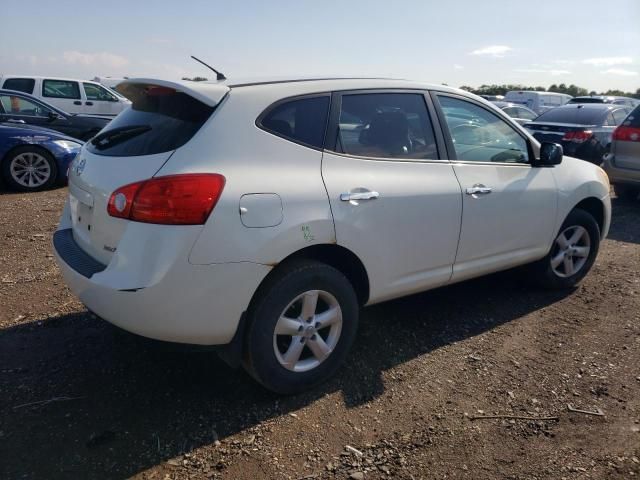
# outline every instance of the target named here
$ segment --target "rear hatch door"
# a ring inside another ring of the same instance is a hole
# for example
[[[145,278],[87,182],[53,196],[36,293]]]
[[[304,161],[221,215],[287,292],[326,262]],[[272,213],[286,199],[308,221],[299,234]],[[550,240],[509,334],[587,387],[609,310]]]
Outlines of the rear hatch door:
[[[129,221],[108,216],[107,205],[112,192],[125,185],[153,177],[177,149],[188,142],[208,120],[216,106],[230,89],[222,84],[187,84],[145,79],[127,81],[118,86],[118,90],[132,101],[132,106],[121,113],[98,135],[85,145],[71,167],[69,173],[69,199],[74,239],[84,251],[103,264],[108,264]]]

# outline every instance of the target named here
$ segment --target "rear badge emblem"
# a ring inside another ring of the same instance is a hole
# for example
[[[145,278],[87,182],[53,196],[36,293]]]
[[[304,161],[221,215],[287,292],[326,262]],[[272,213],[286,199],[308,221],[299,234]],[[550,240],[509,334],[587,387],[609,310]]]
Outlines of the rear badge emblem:
[[[86,159],[82,158],[75,164],[74,169],[75,172],[77,176],[80,176],[84,170],[86,165]]]

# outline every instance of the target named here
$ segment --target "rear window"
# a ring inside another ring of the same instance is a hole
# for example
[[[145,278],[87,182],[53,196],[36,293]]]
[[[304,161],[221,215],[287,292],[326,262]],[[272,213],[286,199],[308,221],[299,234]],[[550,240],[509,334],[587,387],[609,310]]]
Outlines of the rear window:
[[[632,111],[622,124],[622,125],[636,128],[640,128],[640,106],[638,106]]]
[[[299,143],[316,148],[322,148],[323,146],[329,106],[329,95],[315,97],[311,97],[287,101],[272,108],[258,123],[265,130],[293,141]]]
[[[150,155],[172,151],[187,143],[202,126],[214,111],[214,107],[208,106],[188,95],[168,88],[151,86],[147,86],[136,95],[130,108],[124,111],[109,124],[106,130],[87,143],[86,148],[93,153],[106,156],[135,156]]]
[[[540,115],[536,120],[536,122],[544,122],[561,123],[587,125],[602,125],[602,123],[606,117],[608,111],[598,108],[585,108],[571,107],[569,108],[557,108],[546,112]]]
[[[8,79],[4,82],[3,87],[5,89],[24,92],[25,93],[32,94],[34,89],[35,83],[35,79],[25,78],[11,78],[13,79]]]
[[[584,97],[577,97],[572,99],[567,103],[573,104],[580,103],[605,103],[604,99],[600,98]]]

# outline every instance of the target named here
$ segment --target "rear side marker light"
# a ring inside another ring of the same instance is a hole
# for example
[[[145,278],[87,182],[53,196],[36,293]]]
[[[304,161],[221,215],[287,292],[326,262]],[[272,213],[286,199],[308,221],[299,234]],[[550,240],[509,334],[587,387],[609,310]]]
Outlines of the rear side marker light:
[[[225,184],[225,177],[218,174],[182,174],[154,178],[126,185],[118,189],[111,194],[107,208],[109,215],[118,218],[122,218],[137,222],[172,225],[197,225],[205,223],[221,195]]]
[[[627,126],[619,126],[614,130],[613,135],[613,139],[616,140],[621,141],[640,142],[640,128]]]

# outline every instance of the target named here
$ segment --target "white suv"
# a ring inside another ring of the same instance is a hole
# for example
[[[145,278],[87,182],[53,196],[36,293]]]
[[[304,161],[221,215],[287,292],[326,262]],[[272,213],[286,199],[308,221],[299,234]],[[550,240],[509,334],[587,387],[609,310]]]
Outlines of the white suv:
[[[117,87],[134,104],[84,147],[69,170],[69,197],[53,240],[58,262],[70,287],[93,313],[136,334],[167,341],[221,346],[221,355],[231,364],[242,364],[260,383],[277,392],[290,393],[310,388],[335,373],[355,337],[360,307],[529,263],[529,275],[548,287],[569,287],[581,280],[591,267],[610,222],[609,184],[605,173],[597,166],[562,155],[561,146],[539,143],[504,113],[478,97],[451,88],[404,81],[373,79],[327,79],[235,84],[231,82],[199,83],[136,79]]]

